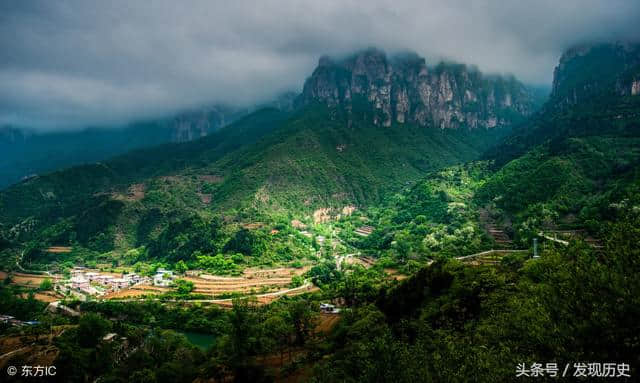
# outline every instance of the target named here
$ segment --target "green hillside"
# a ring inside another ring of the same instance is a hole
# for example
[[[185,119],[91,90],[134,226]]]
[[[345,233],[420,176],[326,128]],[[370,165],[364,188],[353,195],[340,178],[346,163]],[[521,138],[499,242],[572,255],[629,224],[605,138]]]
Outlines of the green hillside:
[[[204,139],[133,152],[102,163],[73,168],[30,179],[1,192],[0,258],[3,270],[17,270],[17,261],[31,269],[64,273],[77,264],[111,272],[133,271],[147,276],[164,266],[183,277],[151,299],[98,298],[82,303],[68,298],[66,304],[84,312],[80,319],[43,314],[44,306],[33,298],[52,284],[43,281],[38,287],[0,283],[0,311],[23,319],[38,318],[76,325],[54,340],[61,353],[56,362],[68,381],[83,381],[87,375],[125,382],[133,369],[141,381],[160,381],[155,374],[171,381],[217,380],[266,381],[300,378],[304,381],[493,382],[513,381],[520,365],[574,370],[578,361],[625,364],[635,378],[640,364],[640,278],[640,96],[630,91],[638,66],[613,64],[620,50],[599,48],[562,59],[551,99],[540,111],[515,129],[436,129],[409,124],[373,125],[370,108],[356,100],[351,109],[311,104],[290,113],[263,109]],[[272,296],[254,282],[260,276],[243,274],[249,269],[290,273],[279,291],[304,288],[299,296]],[[121,365],[107,363],[119,354],[100,339],[113,330],[137,348]],[[205,354],[173,331],[198,333],[214,339]],[[201,285],[224,284],[224,289],[195,290],[191,278]],[[72,246],[69,253],[49,253],[47,246]],[[243,279],[252,289],[239,292],[229,287]],[[327,301],[338,305],[339,312],[318,312]],[[49,321],[32,332],[50,333]],[[211,274],[195,280],[186,270]],[[584,97],[565,97],[586,86]]]
[[[227,246],[245,225],[261,226],[250,231],[256,249],[240,251],[246,255],[257,254],[265,263],[291,260],[292,251],[300,258],[308,253],[302,243],[291,243],[285,234],[271,238],[265,233],[275,228],[289,228],[291,219],[306,217],[317,209],[330,208],[340,209],[349,205],[363,207],[384,203],[386,196],[407,186],[431,171],[478,158],[483,151],[498,140],[507,130],[450,130],[430,129],[409,124],[387,127],[376,126],[368,122],[366,106],[348,113],[313,104],[291,115],[270,109],[261,110],[214,134],[194,142],[164,145],[156,148],[136,151],[102,163],[73,168],[33,178],[7,189],[0,194],[2,221],[14,228],[11,235],[15,243],[31,243],[30,248],[42,248],[53,245],[71,245],[80,259],[100,257],[104,260],[121,256],[130,250],[146,246],[139,256],[128,261],[151,259],[173,262],[178,260],[195,261],[195,252],[236,254],[237,249]],[[170,243],[159,243],[170,234],[196,238],[191,232],[197,221],[209,228],[213,220],[222,220],[220,236],[213,242],[191,241],[180,251]],[[27,259],[35,264],[47,261],[37,251]]]

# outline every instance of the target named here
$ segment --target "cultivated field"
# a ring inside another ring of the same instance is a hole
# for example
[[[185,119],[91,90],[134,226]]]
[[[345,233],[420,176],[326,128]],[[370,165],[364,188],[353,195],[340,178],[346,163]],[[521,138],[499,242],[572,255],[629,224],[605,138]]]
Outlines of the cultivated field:
[[[294,295],[314,290],[314,286],[308,286],[298,289],[291,289],[290,285],[294,276],[304,274],[310,267],[303,268],[283,268],[265,269],[253,268],[245,270],[241,276],[229,277],[201,274],[197,276],[182,276],[178,278],[192,282],[194,286],[193,293],[202,295],[214,303],[224,306],[231,305],[231,300],[223,299],[215,299],[215,297],[225,294],[236,293],[251,295],[255,295],[259,303],[264,304],[272,301],[282,295]],[[151,285],[137,285],[104,296],[105,299],[141,298],[148,295],[158,295],[172,290],[171,288],[150,286]]]
[[[294,276],[304,274],[308,269],[308,267],[299,269],[291,268],[260,269],[254,268],[245,270],[242,276],[238,277],[224,277],[202,274],[199,276],[183,277],[194,284],[194,293],[210,296],[215,296],[227,293],[250,293],[269,292],[287,289],[291,283]]]
[[[11,274],[12,283],[15,284],[27,287],[38,287],[43,280],[48,279],[54,282],[59,279],[63,279],[61,275],[40,275],[20,273],[15,272]]]
[[[115,299],[130,298],[141,297],[149,295],[158,295],[167,292],[171,291],[171,288],[163,287],[159,287],[147,285],[137,285],[129,288],[123,289],[119,291],[110,293],[104,296],[105,299]]]
[[[38,292],[34,294],[34,298],[37,300],[48,303],[60,300],[64,298],[63,296],[59,294],[52,291],[47,291],[45,292]],[[22,293],[22,298],[27,298],[29,294],[25,293],[23,295]]]

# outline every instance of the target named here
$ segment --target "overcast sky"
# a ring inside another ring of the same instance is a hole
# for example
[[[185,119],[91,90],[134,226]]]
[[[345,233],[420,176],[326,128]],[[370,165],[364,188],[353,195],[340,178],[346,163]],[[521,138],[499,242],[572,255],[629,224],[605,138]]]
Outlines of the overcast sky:
[[[279,92],[300,89],[322,54],[339,55],[374,45],[389,52],[411,50],[427,58],[429,64],[444,58],[475,65],[487,73],[511,73],[529,84],[550,84],[553,69],[563,49],[574,44],[591,41],[640,40],[640,1],[592,0],[401,1],[266,0],[152,1],[145,0],[109,1],[51,1],[1,0],[0,5],[0,124],[20,124],[42,129],[68,129],[92,125],[117,124],[132,120],[170,114],[185,108],[214,103],[247,104],[269,99]]]

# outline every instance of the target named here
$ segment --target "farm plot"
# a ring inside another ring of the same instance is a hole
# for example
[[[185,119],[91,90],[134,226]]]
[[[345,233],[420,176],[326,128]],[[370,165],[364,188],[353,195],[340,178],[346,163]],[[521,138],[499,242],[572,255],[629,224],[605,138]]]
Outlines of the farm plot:
[[[294,276],[303,274],[309,268],[289,268],[259,269],[246,269],[241,277],[224,277],[208,275],[185,277],[184,279],[193,283],[194,287],[193,293],[211,296],[215,296],[227,293],[244,293],[269,292],[287,289],[291,283]]]
[[[135,286],[117,291],[109,293],[103,297],[106,299],[115,299],[130,298],[141,297],[149,295],[159,295],[171,291],[171,288],[146,285],[135,285]]]
[[[22,286],[29,287],[37,287],[41,284],[43,280],[48,279],[54,282],[59,279],[62,279],[62,276],[56,275],[41,275],[21,273],[11,273],[11,279],[12,283]]]
[[[290,288],[293,277],[304,274],[310,267],[300,268],[248,269],[241,276],[233,277],[227,277],[203,274],[186,276],[179,276],[178,279],[182,279],[193,283],[194,287],[192,293],[201,295],[205,297],[200,301],[205,301],[223,306],[231,306],[231,299],[222,298],[214,299],[223,295],[233,293],[255,296],[259,304],[266,304],[283,295],[295,295],[318,289],[309,283],[297,288]],[[174,290],[170,287],[162,287],[147,285],[137,285],[104,295],[105,299],[141,298],[148,295],[158,295]]]
[[[287,278],[269,278],[267,277],[238,280],[218,280],[214,281],[195,277],[186,277],[184,279],[193,283],[194,287],[193,293],[207,295],[218,295],[226,293],[236,292],[247,293],[252,291],[265,290],[269,291],[273,289],[287,287],[292,281],[291,277]]]
[[[60,300],[64,298],[64,296],[54,292],[38,292],[34,294],[34,298],[37,300],[48,303]],[[28,293],[24,293],[20,296],[25,299],[28,297]]]

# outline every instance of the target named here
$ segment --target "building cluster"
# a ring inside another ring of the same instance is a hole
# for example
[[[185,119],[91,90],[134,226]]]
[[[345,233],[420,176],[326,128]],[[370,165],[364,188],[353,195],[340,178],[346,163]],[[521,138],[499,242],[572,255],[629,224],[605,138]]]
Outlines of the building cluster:
[[[94,295],[98,295],[119,290],[137,284],[145,282],[145,278],[135,273],[125,274],[121,277],[117,277],[112,275],[96,272],[92,272],[80,267],[76,267],[71,272],[71,277],[70,281],[65,283],[63,288],[74,290],[85,294]]]
[[[13,326],[34,325],[39,324],[39,322],[37,321],[24,321],[17,319],[13,316],[0,314],[0,323],[8,324],[9,325]]]

